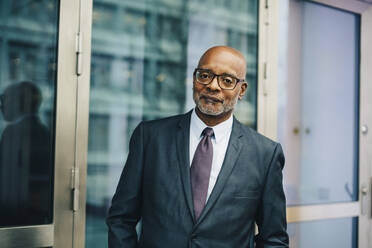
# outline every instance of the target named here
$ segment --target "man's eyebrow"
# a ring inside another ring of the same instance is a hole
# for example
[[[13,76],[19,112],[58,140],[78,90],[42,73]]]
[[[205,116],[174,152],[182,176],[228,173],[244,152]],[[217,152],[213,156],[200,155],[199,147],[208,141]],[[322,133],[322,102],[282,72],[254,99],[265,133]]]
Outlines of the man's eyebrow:
[[[208,68],[203,68],[199,67],[198,69],[209,71],[210,71],[217,75],[222,75],[231,76],[236,78],[238,79],[240,78],[236,75],[230,73],[224,72],[220,74],[217,74],[212,70]]]
[[[236,75],[230,73],[224,72],[218,75],[230,76],[238,79],[240,78]]]
[[[236,75],[234,75],[230,73],[223,73],[219,75],[233,76],[232,77],[238,78],[238,76]]]

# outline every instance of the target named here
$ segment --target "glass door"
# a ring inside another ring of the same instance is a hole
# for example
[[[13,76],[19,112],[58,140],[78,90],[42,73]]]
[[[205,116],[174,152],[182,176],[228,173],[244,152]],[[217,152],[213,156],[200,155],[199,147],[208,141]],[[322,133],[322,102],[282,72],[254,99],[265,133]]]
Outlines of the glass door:
[[[0,124],[0,247],[68,247],[68,243],[72,243],[72,230],[73,216],[71,194],[71,172],[76,163],[74,158],[76,98],[77,75],[75,69],[75,50],[79,11],[79,1],[74,1],[67,5],[67,1],[21,1],[1,0],[0,5],[0,100],[1,107]]]
[[[346,3],[333,4],[328,1],[295,1],[289,0],[281,7],[280,48],[283,53],[279,60],[278,101],[278,140],[282,143],[286,156],[286,165],[284,177],[288,209],[289,233],[291,247],[305,248],[310,247],[334,247],[343,248],[370,247],[370,207],[370,180],[371,176],[370,165],[371,158],[367,151],[372,149],[367,128],[371,123],[371,118],[366,111],[372,99],[363,92],[367,86],[364,55],[372,48],[365,43],[371,36],[371,32],[366,32],[363,28],[371,14],[372,5],[353,1]]]
[[[93,8],[92,52],[90,102],[89,137],[87,173],[86,226],[86,248],[107,247],[107,228],[105,220],[111,199],[114,193],[127,156],[129,139],[134,129],[140,121],[156,119],[188,112],[194,105],[192,97],[192,74],[202,53],[214,45],[229,45],[241,51],[247,58],[247,68],[248,94],[238,105],[236,111],[237,118],[245,124],[256,128],[257,75],[258,13],[258,1],[216,1],[212,0],[202,1],[191,0],[121,1],[94,0]]]

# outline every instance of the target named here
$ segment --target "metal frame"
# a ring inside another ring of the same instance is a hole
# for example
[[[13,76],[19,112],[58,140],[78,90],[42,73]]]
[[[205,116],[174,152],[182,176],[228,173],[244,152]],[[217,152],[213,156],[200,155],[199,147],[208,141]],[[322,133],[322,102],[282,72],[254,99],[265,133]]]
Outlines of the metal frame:
[[[76,33],[78,29],[79,5],[79,1],[60,0],[58,35],[58,43],[56,99],[55,153],[54,196],[54,210],[53,223],[49,225],[26,226],[7,228],[0,228],[0,239],[1,245],[8,248],[17,247],[68,247],[73,241],[73,214],[71,208],[72,203],[71,198],[71,171],[75,163],[74,157],[75,153],[76,121],[76,106],[77,78],[75,65],[76,57]]]
[[[372,116],[370,112],[372,108],[372,100],[371,96],[372,88],[372,71],[367,68],[372,68],[372,30],[370,26],[372,22],[372,5],[358,0],[312,0],[310,1],[360,14],[361,18],[361,44],[360,67],[360,126],[367,127],[362,134],[362,127],[359,136],[359,180],[360,194],[357,202],[330,204],[301,206],[287,207],[287,219],[289,223],[295,222],[348,217],[359,217],[358,226],[358,241],[359,247],[369,247],[372,243],[372,197],[371,197],[372,185]],[[277,139],[277,58],[278,51],[277,44],[277,27],[278,5],[277,1],[268,0],[260,2],[259,42],[258,109],[258,131],[273,139]]]
[[[77,98],[76,115],[76,125],[75,148],[75,168],[82,172],[79,175],[79,191],[78,198],[79,205],[77,210],[73,214],[73,247],[85,247],[86,208],[85,210],[86,200],[86,187],[87,165],[88,137],[89,105],[90,83],[91,50],[92,13],[93,9],[93,0],[80,0],[79,17],[79,33],[81,38],[81,48],[79,52],[81,52],[81,66],[77,61],[77,70],[78,70],[76,100]]]
[[[258,77],[257,108],[257,131],[264,134],[266,136],[276,140],[277,132],[277,86],[276,80],[277,76],[278,52],[278,4],[279,4],[277,0],[259,0],[259,24],[258,31],[259,35],[258,40],[258,72],[257,79]]]
[[[52,224],[50,225],[43,225],[27,227],[20,227],[4,228],[0,229],[0,240],[2,247],[8,247],[6,248],[15,247],[41,247],[52,246],[54,242],[54,225]]]
[[[360,213],[360,204],[357,202],[352,202],[350,203],[339,203],[333,204],[313,205],[299,206],[291,207],[287,208],[287,219],[289,223],[304,221],[310,221],[326,219],[341,218],[358,216]]]
[[[54,202],[54,243],[53,247],[72,247],[73,241],[73,218],[71,192],[72,170],[75,165],[76,110],[76,106],[77,102],[76,97],[77,88],[76,61],[76,35],[78,31],[79,15],[79,1],[75,1],[61,0],[60,13],[59,36],[58,65],[56,115],[55,175]]]
[[[363,128],[360,128],[360,152],[359,156],[360,166],[359,176],[360,186],[360,193],[359,197],[362,210],[367,207],[367,211],[363,211],[363,215],[359,217],[359,241],[360,247],[370,247],[372,244],[372,199],[371,195],[372,187],[372,132],[367,130],[367,133],[363,133]],[[372,100],[371,96],[372,88],[372,73],[370,69],[372,66],[372,32],[371,28],[372,18],[372,5],[369,5],[361,14],[361,44],[360,67],[360,123],[361,127],[365,126],[372,129],[372,117],[371,113],[372,107]],[[362,187],[366,187],[367,191],[365,196],[362,191],[363,191]]]

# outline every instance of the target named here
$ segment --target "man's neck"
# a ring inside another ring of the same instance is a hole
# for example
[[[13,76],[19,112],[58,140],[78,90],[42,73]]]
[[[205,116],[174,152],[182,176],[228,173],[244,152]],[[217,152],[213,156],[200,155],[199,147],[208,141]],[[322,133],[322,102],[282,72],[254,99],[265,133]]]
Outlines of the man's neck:
[[[198,108],[199,107],[195,107],[195,110],[197,115],[207,126],[212,127],[217,125],[229,119],[232,114],[232,110],[229,111],[216,116],[211,115],[207,115],[201,112]]]

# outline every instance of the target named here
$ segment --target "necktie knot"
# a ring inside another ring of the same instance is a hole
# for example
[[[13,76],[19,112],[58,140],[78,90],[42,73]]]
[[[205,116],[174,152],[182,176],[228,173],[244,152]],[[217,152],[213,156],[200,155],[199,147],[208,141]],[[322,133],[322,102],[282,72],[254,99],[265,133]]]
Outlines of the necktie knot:
[[[208,127],[204,129],[202,133],[203,137],[205,134],[205,136],[212,137],[214,134],[214,132],[212,128]]]

